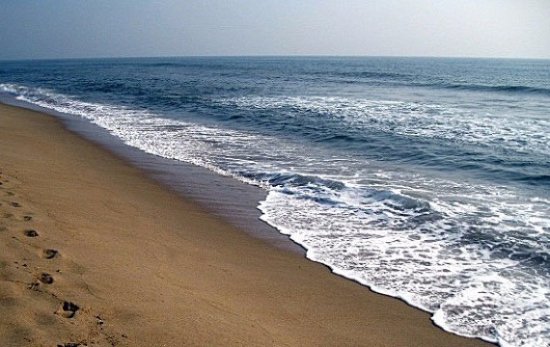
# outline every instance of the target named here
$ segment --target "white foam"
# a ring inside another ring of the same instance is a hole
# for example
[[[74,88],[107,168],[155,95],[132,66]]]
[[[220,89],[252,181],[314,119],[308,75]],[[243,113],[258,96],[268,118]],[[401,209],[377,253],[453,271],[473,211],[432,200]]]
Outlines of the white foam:
[[[452,141],[480,144],[487,146],[506,144],[506,148],[546,155],[550,152],[550,118],[525,119],[516,113],[505,114],[500,109],[498,115],[491,109],[483,110],[479,104],[475,111],[463,107],[428,103],[336,97],[298,96],[294,97],[243,97],[217,100],[221,104],[234,106],[246,109],[273,110],[298,110],[298,113],[307,112],[324,115],[346,122],[354,128],[363,129],[376,129],[389,133],[430,138],[440,138]]]

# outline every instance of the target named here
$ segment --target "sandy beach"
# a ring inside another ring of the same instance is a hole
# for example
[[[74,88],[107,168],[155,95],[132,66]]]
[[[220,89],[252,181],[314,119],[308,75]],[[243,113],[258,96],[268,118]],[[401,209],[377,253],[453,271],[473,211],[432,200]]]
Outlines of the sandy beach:
[[[332,274],[325,266],[309,261],[298,254],[278,249],[241,231],[149,178],[141,171],[102,148],[66,130],[57,119],[40,113],[0,104],[0,346],[282,346],[483,346],[485,342],[460,337],[447,333],[433,325],[428,314],[413,308],[396,299],[377,294],[358,284]]]

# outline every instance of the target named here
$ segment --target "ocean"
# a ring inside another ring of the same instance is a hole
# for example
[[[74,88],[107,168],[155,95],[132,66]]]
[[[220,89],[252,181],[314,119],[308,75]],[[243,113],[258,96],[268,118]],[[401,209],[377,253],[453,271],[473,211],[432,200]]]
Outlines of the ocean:
[[[431,313],[434,323],[444,329],[465,336],[477,337],[506,346],[550,346],[550,60],[352,57],[189,57],[0,62],[0,98],[38,106],[93,123],[130,146],[157,156],[196,165],[265,190],[266,197],[257,203],[262,219],[306,249],[308,259],[328,265],[334,272]]]

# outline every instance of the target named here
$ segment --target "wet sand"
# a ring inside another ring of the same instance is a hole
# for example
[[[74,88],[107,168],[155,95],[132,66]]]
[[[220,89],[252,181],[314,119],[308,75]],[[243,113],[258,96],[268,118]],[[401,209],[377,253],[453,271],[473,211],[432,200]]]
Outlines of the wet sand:
[[[92,346],[236,346],[483,346],[485,342],[451,335],[434,326],[427,314],[396,299],[377,294],[360,285],[332,274],[325,266],[311,262],[298,253],[281,250],[240,230],[191,201],[162,186],[131,165],[97,145],[66,130],[59,120],[41,113],[0,104],[0,346],[63,346],[70,343]]]

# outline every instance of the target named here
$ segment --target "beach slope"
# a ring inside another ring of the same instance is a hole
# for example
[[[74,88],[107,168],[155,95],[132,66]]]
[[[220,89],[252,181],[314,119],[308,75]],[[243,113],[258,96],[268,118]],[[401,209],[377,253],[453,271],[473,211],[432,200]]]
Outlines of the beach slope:
[[[57,119],[40,113],[0,104],[0,346],[63,346],[70,343],[92,346],[226,346],[239,345],[262,346],[483,346],[483,341],[463,338],[444,332],[432,324],[427,314],[411,307],[398,300],[374,293],[362,286],[334,275],[324,266],[309,261],[298,254],[277,249],[235,228],[147,177],[144,173],[102,148],[66,130]]]

